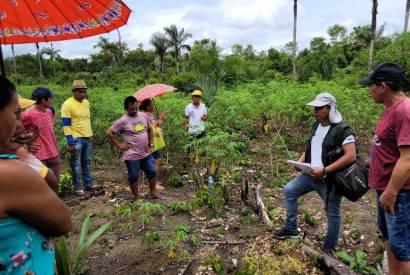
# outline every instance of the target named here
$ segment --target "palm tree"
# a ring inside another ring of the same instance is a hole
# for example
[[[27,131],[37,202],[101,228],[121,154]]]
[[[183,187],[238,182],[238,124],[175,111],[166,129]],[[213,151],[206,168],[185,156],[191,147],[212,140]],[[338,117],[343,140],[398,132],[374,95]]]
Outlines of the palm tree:
[[[372,12],[371,31],[371,39],[369,51],[368,68],[369,72],[371,70],[373,63],[373,57],[374,45],[374,41],[376,37],[376,31],[377,23],[376,25],[377,15],[377,11],[378,1],[376,0],[372,0]]]
[[[296,77],[296,53],[297,45],[296,40],[297,22],[297,0],[294,0],[293,11],[294,15],[293,34],[293,44],[292,55],[293,59],[292,61],[293,71],[292,69],[293,74],[293,78],[295,81]]]
[[[41,49],[41,55],[44,55],[49,56],[51,63],[53,71],[53,76],[55,76],[55,61],[54,63],[55,58],[61,56],[58,54],[62,51],[58,50],[55,50],[53,47],[53,45],[52,42],[50,47],[45,47]]]
[[[55,50],[52,45],[51,43],[51,47],[45,47],[41,49],[41,54],[44,55],[48,56],[52,62],[55,58],[59,57],[59,53],[62,51],[58,50]]]
[[[154,46],[156,54],[157,54],[160,60],[160,72],[162,73],[164,69],[163,66],[164,57],[168,48],[168,41],[164,34],[157,32],[158,33],[154,33],[151,37],[150,43]]]
[[[92,47],[101,49],[100,50],[100,54],[106,55],[110,57],[117,66],[123,58],[124,52],[127,51],[127,47],[126,43],[122,42],[114,43],[109,41],[109,39],[105,37],[100,37],[98,42]]]
[[[404,31],[402,32],[407,32],[408,30],[408,23],[410,11],[410,0],[407,0],[406,5],[405,20],[404,27]]]
[[[191,48],[188,44],[183,44],[187,39],[192,37],[192,34],[188,32],[185,32],[184,28],[183,28],[179,31],[176,26],[177,25],[172,25],[168,27],[165,27],[164,30],[169,44],[173,49],[172,53],[175,59],[176,63],[176,71],[179,76],[179,58],[183,50],[188,50],[188,52]]]

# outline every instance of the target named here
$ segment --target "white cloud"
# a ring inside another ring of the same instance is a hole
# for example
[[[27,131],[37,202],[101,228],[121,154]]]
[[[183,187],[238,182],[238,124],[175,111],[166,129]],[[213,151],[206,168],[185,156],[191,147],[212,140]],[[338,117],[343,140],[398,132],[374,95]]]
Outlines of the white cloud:
[[[128,5],[135,11],[131,14],[128,24],[120,29],[122,40],[126,42],[130,48],[135,48],[139,43],[143,43],[146,48],[150,48],[149,40],[152,34],[157,31],[162,31],[164,27],[174,24],[192,33],[194,38],[187,42],[204,38],[217,39],[218,45],[227,50],[235,43],[251,44],[258,50],[265,50],[271,47],[281,48],[292,39],[293,13],[293,0],[199,0],[157,1],[153,2],[127,0]],[[299,1],[298,8],[298,32],[297,36],[299,48],[308,47],[311,38],[317,36],[326,36],[326,29],[335,24],[340,24],[346,26],[349,32],[354,26],[369,24],[371,17],[371,2],[354,0],[336,1],[314,0]],[[379,1],[378,26],[386,22],[386,34],[401,31],[404,14],[405,0],[392,0],[388,1]],[[86,38],[88,39],[58,42],[53,43],[54,47],[61,50],[64,57],[87,57],[91,53],[97,51],[92,46],[98,41],[98,37]],[[35,45],[15,45],[17,54],[29,52],[35,53]],[[118,41],[117,31],[105,35],[112,41]],[[11,56],[10,47],[6,45],[5,56]]]
[[[207,5],[194,5],[192,4],[177,8],[148,11],[139,19],[140,24],[146,27],[141,28],[136,28],[130,32],[132,40],[140,40],[145,46],[149,47],[149,39],[152,33],[156,31],[162,31],[163,27],[175,24],[180,27],[183,27],[194,35],[193,39],[209,38],[217,40],[219,45],[224,48],[229,48],[232,44],[237,43],[246,44],[251,43],[258,49],[266,48],[267,42],[278,33],[292,24],[289,12],[284,12],[287,8],[289,2],[286,0],[258,0],[254,1],[240,0],[219,0],[215,6]]]

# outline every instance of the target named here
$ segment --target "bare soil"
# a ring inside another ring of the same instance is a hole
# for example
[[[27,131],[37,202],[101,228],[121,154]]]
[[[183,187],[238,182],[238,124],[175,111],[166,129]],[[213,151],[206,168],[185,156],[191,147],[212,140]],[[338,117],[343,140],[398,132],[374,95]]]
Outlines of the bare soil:
[[[114,159],[105,161],[92,171],[95,182],[103,186],[104,192],[85,200],[79,201],[71,207],[74,229],[71,235],[71,241],[74,245],[78,238],[82,220],[86,214],[93,214],[91,232],[107,221],[113,221],[111,229],[99,239],[87,254],[84,264],[84,273],[92,274],[215,274],[212,268],[203,264],[212,255],[217,255],[224,265],[224,273],[234,273],[245,266],[245,257],[249,255],[274,255],[282,257],[289,255],[297,258],[307,266],[302,274],[322,274],[298,248],[283,249],[283,243],[272,238],[272,229],[262,224],[254,214],[246,218],[241,215],[241,210],[244,206],[240,198],[240,187],[234,183],[230,184],[228,204],[224,211],[215,217],[211,215],[212,209],[203,207],[190,213],[174,213],[168,208],[164,214],[166,223],[159,218],[142,231],[140,225],[134,224],[131,232],[124,232],[125,220],[115,213],[120,204],[129,203],[133,200],[126,181],[126,169],[122,161]],[[342,205],[342,213],[343,219],[339,249],[351,253],[357,250],[366,251],[366,257],[370,262],[382,251],[377,232],[373,194],[369,192],[358,202],[352,203],[344,199]],[[264,186],[263,192],[265,203],[271,208],[281,208],[274,221],[276,227],[282,226],[285,215],[283,200],[282,189],[271,183],[278,179],[276,175],[272,175],[269,156],[263,156],[258,152],[266,147],[262,140],[252,143],[251,165],[245,167],[241,167],[239,171],[252,182],[261,182]],[[150,250],[141,245],[141,239],[146,230],[154,230],[160,233],[162,239],[173,236],[176,226],[182,224],[189,225],[193,234],[198,235],[203,241],[198,247],[187,241],[183,246],[191,255],[190,260],[179,257],[169,258],[167,250],[158,242]],[[326,221],[323,202],[317,194],[311,193],[301,198],[299,211],[307,210],[317,220],[317,225],[312,226],[307,224],[300,214],[299,221],[300,230],[305,234],[305,243],[319,250],[326,230]],[[196,188],[188,183],[180,188],[173,188],[168,185],[168,176],[175,171],[186,174],[190,171],[182,167],[183,156],[176,154],[169,157],[169,163],[164,165],[160,173],[159,179],[166,188],[162,193],[166,199],[155,201],[168,207],[174,202],[183,201],[195,196]],[[296,175],[288,167],[287,171],[281,172],[280,176],[289,179]],[[275,161],[284,160],[288,156],[275,152]],[[148,192],[146,182],[143,186],[143,196]],[[257,170],[262,175],[257,178],[253,176]],[[65,201],[73,201],[74,197],[67,197]],[[282,274],[286,274],[285,269]]]

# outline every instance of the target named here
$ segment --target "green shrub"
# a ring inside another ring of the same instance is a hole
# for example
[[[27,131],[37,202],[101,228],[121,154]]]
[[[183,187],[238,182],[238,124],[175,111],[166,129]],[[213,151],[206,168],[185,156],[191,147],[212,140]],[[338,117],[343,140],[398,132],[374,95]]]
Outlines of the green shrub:
[[[184,184],[183,180],[181,176],[178,172],[173,172],[170,176],[168,180],[168,182],[170,186],[175,188],[182,187]]]
[[[204,265],[207,266],[212,267],[213,270],[218,274],[224,274],[224,266],[223,262],[219,257],[214,254],[209,256],[208,256],[206,260],[204,261]]]
[[[304,210],[302,211],[303,219],[307,224],[311,226],[315,226],[317,225],[317,221],[315,217],[308,211],[306,210]]]
[[[347,264],[348,264],[351,269],[360,273],[361,274],[380,274],[374,266],[368,264],[366,260],[364,259],[365,253],[362,251],[356,251],[355,256],[351,256],[344,252],[336,252],[335,255]]]
[[[58,188],[58,192],[59,196],[64,197],[71,194],[73,192],[72,177],[70,173],[68,172],[62,172],[60,176],[60,182]]]
[[[173,203],[170,207],[173,212],[181,213],[188,212],[189,212],[189,204],[188,206],[187,202],[177,202]]]

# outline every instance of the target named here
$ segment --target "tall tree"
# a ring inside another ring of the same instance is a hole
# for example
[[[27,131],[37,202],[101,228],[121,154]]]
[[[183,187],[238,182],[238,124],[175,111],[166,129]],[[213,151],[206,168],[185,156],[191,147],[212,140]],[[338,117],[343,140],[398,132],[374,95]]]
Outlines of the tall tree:
[[[170,46],[174,49],[172,53],[175,59],[176,63],[176,71],[179,76],[180,71],[179,68],[179,58],[181,54],[181,51],[186,50],[190,51],[191,47],[188,45],[183,43],[187,40],[187,39],[192,37],[192,33],[186,32],[183,27],[180,31],[175,24],[164,28],[165,33]]]
[[[92,47],[101,49],[99,54],[104,56],[104,55],[112,59],[113,63],[114,61],[117,66],[121,62],[124,57],[124,54],[127,50],[127,45],[123,42],[116,43],[112,42],[110,42],[108,38],[102,37],[100,37],[98,42]]]
[[[11,46],[13,58],[13,64],[15,77],[16,81],[18,79],[17,76],[17,68],[16,57],[14,48],[14,44],[11,45]]]
[[[297,44],[296,39],[297,21],[297,0],[294,0],[293,11],[294,16],[293,31],[293,49],[292,53],[293,61],[292,67],[293,65],[292,71],[294,81],[296,78],[296,56]]]
[[[41,49],[41,54],[44,55],[49,56],[49,60],[50,59],[53,72],[53,76],[55,76],[55,58],[60,57],[59,52],[61,52],[60,50],[56,50],[53,48],[53,44],[51,43],[50,47],[45,47]]]
[[[403,32],[407,32],[408,30],[408,25],[410,10],[410,0],[407,0],[406,5],[405,17],[404,28]]]
[[[43,75],[42,60],[42,55],[40,51],[39,44],[37,43],[35,43],[37,51],[38,64],[39,68],[39,77],[42,78],[44,74]]]
[[[160,61],[160,72],[162,73],[164,70],[164,65],[163,67],[164,61],[164,57],[168,48],[168,42],[164,34],[157,32],[158,33],[154,33],[151,37],[150,43],[154,46],[155,52],[158,56]]]
[[[51,59],[49,60],[53,60],[59,57],[60,50],[57,50],[53,48],[52,43],[50,47],[43,47],[41,50],[41,54],[44,55],[48,56]]]
[[[369,72],[371,69],[373,64],[373,60],[374,42],[376,37],[377,17],[377,13],[378,1],[376,0],[372,0],[372,12],[371,31],[371,40],[369,49],[368,68]]]
[[[338,42],[346,36],[347,29],[343,26],[337,24],[332,26],[327,29],[327,32],[331,39],[331,42],[334,44]]]

